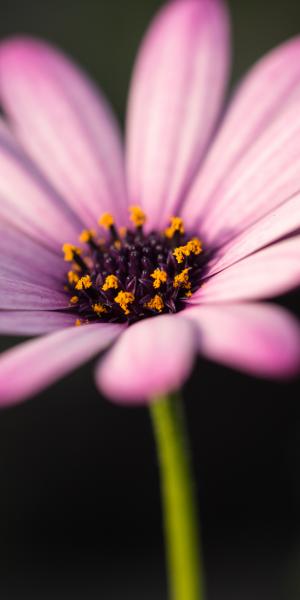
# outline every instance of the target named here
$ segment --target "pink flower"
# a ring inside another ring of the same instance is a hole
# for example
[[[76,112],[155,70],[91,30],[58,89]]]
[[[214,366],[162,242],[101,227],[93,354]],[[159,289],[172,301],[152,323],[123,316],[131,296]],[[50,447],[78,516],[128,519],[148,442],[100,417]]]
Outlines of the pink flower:
[[[3,406],[28,398],[115,342],[96,368],[96,384],[107,396],[118,401],[139,402],[180,387],[190,373],[196,353],[262,377],[286,377],[298,372],[300,364],[300,337],[298,324],[284,309],[257,301],[286,291],[300,283],[300,38],[293,39],[267,55],[253,68],[236,91],[216,134],[228,75],[229,53],[229,32],[227,12],[220,0],[173,0],[162,9],[150,27],[138,55],[129,95],[125,160],[117,124],[106,101],[89,79],[62,54],[40,41],[18,37],[0,44],[0,95],[6,118],[0,129],[0,230],[1,264],[0,331],[11,334],[42,335],[2,354],[0,361],[0,401]],[[70,270],[60,251],[64,243],[66,258],[75,264]],[[102,231],[94,232],[101,216]],[[128,206],[132,206],[131,223],[128,219]],[[121,225],[129,228],[129,233],[120,232]]]

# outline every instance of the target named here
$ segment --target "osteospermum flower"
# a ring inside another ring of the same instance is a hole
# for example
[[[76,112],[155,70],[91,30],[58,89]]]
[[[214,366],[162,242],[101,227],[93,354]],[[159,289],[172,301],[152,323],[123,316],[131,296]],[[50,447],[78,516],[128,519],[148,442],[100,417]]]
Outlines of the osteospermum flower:
[[[0,360],[0,398],[3,405],[27,398],[113,344],[96,368],[96,384],[109,398],[136,403],[180,387],[190,373],[196,353],[256,375],[278,377],[293,374],[299,368],[300,342],[298,325],[284,309],[257,301],[283,292],[300,283],[300,39],[293,39],[263,58],[251,71],[238,88],[216,134],[228,75],[229,53],[228,18],[223,4],[217,0],[176,0],[167,4],[153,21],[139,51],[130,88],[125,150],[112,112],[101,93],[71,61],[46,43],[28,38],[13,38],[0,45],[0,98],[5,116],[0,133],[0,232],[1,263],[0,330],[8,334],[43,335],[3,354]]]

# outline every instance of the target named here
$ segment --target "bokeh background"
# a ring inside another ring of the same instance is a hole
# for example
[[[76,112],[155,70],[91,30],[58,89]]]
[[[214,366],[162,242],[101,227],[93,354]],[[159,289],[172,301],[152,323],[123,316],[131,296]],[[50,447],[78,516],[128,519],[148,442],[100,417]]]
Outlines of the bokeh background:
[[[158,483],[152,436],[147,410],[116,407],[98,395],[91,382],[90,364],[29,402],[0,414],[0,594],[1,600],[93,600],[164,600],[166,595]],[[197,477],[209,600],[297,600],[300,596],[300,441],[299,382],[280,384],[255,380],[200,360],[184,393]],[[156,0],[1,0],[0,37],[22,32],[42,36],[62,46],[82,64],[102,86],[123,123],[130,71],[139,42],[149,20],[161,2]],[[283,40],[300,32],[300,0],[275,0],[263,3],[258,0],[229,0],[233,22],[234,47],[233,84],[258,57]],[[300,314],[300,294],[296,292],[278,300]],[[1,350],[19,340],[1,337]]]

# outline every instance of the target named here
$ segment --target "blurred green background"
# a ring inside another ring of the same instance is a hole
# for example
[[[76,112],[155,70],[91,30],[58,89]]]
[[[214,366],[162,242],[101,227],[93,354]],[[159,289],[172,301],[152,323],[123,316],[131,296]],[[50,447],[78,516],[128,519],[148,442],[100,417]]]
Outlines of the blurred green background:
[[[160,600],[166,598],[157,475],[151,432],[146,409],[121,409],[103,400],[91,386],[91,366],[87,366],[28,403],[0,414],[0,600],[48,599]],[[185,391],[188,416],[199,488],[209,600],[297,600],[300,595],[299,469],[300,465],[300,432],[299,383],[275,384],[254,380],[199,360],[194,374]],[[130,72],[139,42],[150,18],[162,3],[156,0],[1,0],[0,37],[25,32],[44,37],[61,46],[84,66],[103,88],[123,123]],[[275,0],[271,2],[232,0],[228,2],[232,13],[234,50],[233,83],[267,50],[300,31],[300,0]],[[299,292],[279,300],[299,313]],[[2,349],[17,340],[1,338]]]

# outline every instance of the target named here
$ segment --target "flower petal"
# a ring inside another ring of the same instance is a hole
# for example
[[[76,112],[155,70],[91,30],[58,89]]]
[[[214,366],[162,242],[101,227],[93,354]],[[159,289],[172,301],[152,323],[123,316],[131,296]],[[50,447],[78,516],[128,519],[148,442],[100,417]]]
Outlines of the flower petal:
[[[160,224],[176,211],[190,180],[199,164],[213,131],[223,97],[229,63],[228,19],[224,4],[219,0],[174,0],[161,10],[151,26],[142,44],[134,70],[129,99],[127,131],[129,192],[134,202],[141,203],[149,216],[150,226]]]
[[[258,250],[300,229],[300,194],[298,193],[284,203],[269,214],[247,229],[231,241],[220,248],[218,252],[215,260],[209,268],[209,276],[227,267]]]
[[[30,160],[18,146],[10,142],[5,133],[0,131],[0,218],[43,244],[55,249],[59,249],[64,241],[76,241],[81,225],[77,217],[44,179]]]
[[[230,304],[219,306],[201,306],[186,310],[183,315],[194,322],[198,331],[198,346],[201,353],[208,358],[253,375],[264,377],[281,378],[296,375],[300,370],[300,330],[299,323],[287,311],[275,306],[264,304],[248,304]]]
[[[1,334],[14,335],[38,335],[47,333],[67,327],[74,326],[76,317],[74,314],[66,312],[50,311],[26,311],[0,310],[0,330]]]
[[[229,239],[268,213],[300,189],[300,37],[286,43],[269,54],[255,66],[237,91],[214,143],[192,187],[182,213],[188,225],[195,227],[197,220],[203,236],[207,243],[220,243]]]
[[[106,101],[85,75],[66,57],[46,43],[31,38],[22,37],[4,41],[0,47],[0,93],[5,110],[11,119],[17,134],[29,154],[56,188],[66,199],[87,226],[93,226],[101,212],[108,210],[118,212],[119,216],[125,208],[125,189],[121,146],[118,128]]]
[[[122,330],[121,326],[109,324],[100,324],[98,325],[88,325],[80,327],[67,328],[35,340],[31,340],[5,352],[0,357],[0,405],[5,406],[17,403],[39,392],[82,364],[109,345]]]
[[[276,244],[258,252],[246,258],[213,276],[205,282],[202,286],[192,297],[189,302],[191,303],[226,302],[231,301],[264,298],[279,295],[300,284],[300,235]]]
[[[1,257],[0,272],[0,277],[6,277],[23,281],[39,284],[49,288],[54,286],[58,289],[62,289],[63,284],[67,268],[61,256],[56,254],[28,237],[24,234],[3,221],[0,221],[0,253]]]
[[[194,337],[192,327],[185,320],[173,315],[160,316],[142,321],[128,328],[110,352],[104,358],[99,365],[96,372],[96,379],[98,387],[111,399],[132,404],[149,401],[155,396],[177,390],[188,376],[193,365],[194,345]]]
[[[4,119],[0,117],[0,138],[1,140],[6,142],[7,144],[15,149],[19,149],[20,153],[21,151],[21,147],[20,149],[17,141],[11,129],[8,124]]]
[[[20,282],[15,278],[4,277],[0,276],[0,287],[1,291],[0,298],[0,309],[16,310],[20,309],[31,310],[44,310],[65,309],[69,307],[69,300],[68,296],[65,292],[24,281]]]

